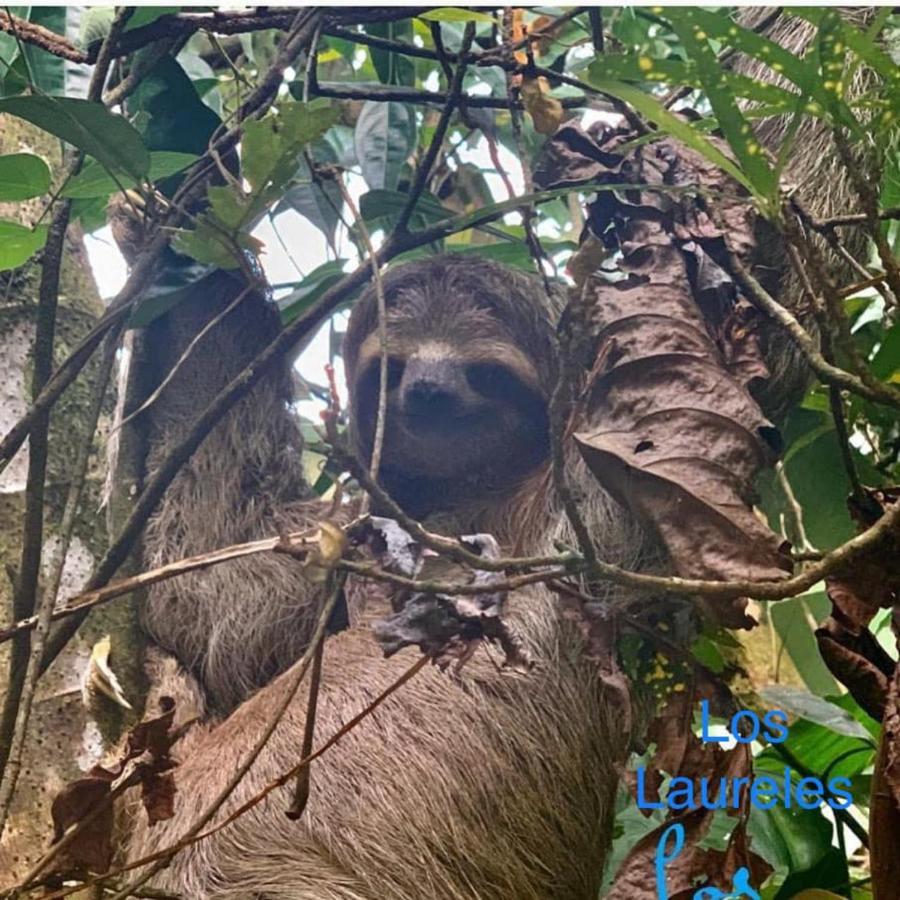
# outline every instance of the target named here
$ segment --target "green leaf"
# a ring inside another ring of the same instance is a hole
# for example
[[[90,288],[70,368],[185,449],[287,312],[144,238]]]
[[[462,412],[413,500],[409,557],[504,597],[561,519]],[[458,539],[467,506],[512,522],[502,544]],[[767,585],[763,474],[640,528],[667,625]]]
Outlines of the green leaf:
[[[78,175],[73,177],[62,191],[62,196],[73,199],[87,199],[97,197],[107,197],[119,190],[119,185],[130,186],[137,184],[136,180],[126,175],[118,176],[118,182],[102,166],[88,163]],[[150,167],[148,180],[154,182],[180,172],[194,163],[198,157],[193,154],[164,151],[150,152]]]
[[[107,197],[94,197],[85,199],[72,200],[71,213],[72,220],[79,220],[85,233],[91,234],[107,225]]]
[[[454,7],[441,7],[431,9],[418,15],[422,20],[438,22],[479,22],[492,25],[498,22],[496,18],[487,14],[473,10]]]
[[[752,185],[754,193],[772,204],[775,200],[777,181],[760,144],[740,109],[724,75],[721,65],[691,7],[669,11],[669,18],[687,53],[696,66],[701,84],[714,112],[719,128]]]
[[[29,45],[26,50],[30,70],[36,86],[46,94],[84,99],[87,95],[92,67],[62,59],[34,45]],[[85,20],[90,17],[92,10],[84,6],[57,6],[33,6],[28,17],[33,23],[64,36],[79,46],[84,46],[81,40]]]
[[[760,689],[760,696],[771,707],[783,710],[808,721],[818,724],[836,733],[850,737],[868,738],[868,732],[846,711],[824,699],[799,689],[786,685],[770,685]]]
[[[144,293],[140,303],[132,313],[128,321],[128,328],[143,328],[178,304],[202,291],[202,282],[216,272],[213,267],[201,264],[168,251],[164,256],[162,265],[156,268],[153,280]]]
[[[167,6],[143,6],[136,9],[125,26],[124,31],[131,31],[150,24],[165,15],[176,14],[181,11],[181,7]]]
[[[886,10],[880,12],[873,23],[873,28],[868,34],[858,29],[827,7],[788,7],[791,14],[807,20],[828,32],[833,39],[841,41],[847,45],[834,52],[836,56],[846,52],[846,48],[850,49],[885,81],[885,96],[895,114],[900,110],[900,69],[887,53],[875,42],[874,38],[884,23]],[[887,121],[895,121],[894,117]]]
[[[288,189],[273,211],[274,216],[288,209],[292,209],[308,220],[324,234],[329,243],[333,247],[337,228],[343,203],[343,199],[339,186],[332,180],[313,181],[306,159],[301,155],[298,168],[292,180],[298,183]],[[326,140],[318,140],[310,149],[316,163],[337,164],[337,153],[331,143]]]
[[[71,98],[34,95],[0,99],[0,111],[26,120],[87,153],[109,170],[125,172],[137,178],[145,177],[149,170],[149,156],[138,132],[124,117],[110,112],[102,104]]]
[[[220,117],[201,100],[191,80],[177,61],[166,55],[149,71],[129,101],[129,111],[142,123],[139,127],[148,148],[155,151],[177,151],[201,155],[205,153],[211,136],[221,122]]]
[[[0,271],[17,268],[22,265],[44,246],[47,237],[48,227],[44,225],[38,226],[32,230],[15,222],[0,220]]]
[[[775,73],[789,80],[799,88],[802,96],[811,98],[814,102],[806,104],[805,113],[821,116],[829,105],[840,122],[850,128],[859,128],[856,120],[849,108],[842,100],[835,104],[829,104],[829,96],[823,88],[814,53],[801,58],[776,42],[738,24],[725,14],[691,6],[692,20],[706,36],[761,62]],[[683,8],[665,10],[668,18],[679,15]]]
[[[893,325],[885,335],[880,346],[871,363],[872,373],[878,378],[884,380],[893,379],[900,371],[900,323]]]
[[[237,269],[241,265],[239,239],[232,240],[220,229],[213,226],[210,222],[202,220],[194,230],[180,230],[175,233],[171,246],[178,252],[188,256],[200,263],[227,270]]]
[[[81,19],[79,41],[80,46],[87,47],[91,44],[103,40],[109,32],[115,15],[115,10],[113,6],[94,6],[86,9]]]
[[[250,229],[272,201],[283,194],[284,186],[294,177],[303,150],[312,140],[321,136],[337,118],[338,112],[334,107],[317,101],[313,104],[291,103],[282,106],[278,115],[247,123],[242,143],[243,173],[251,188],[248,194],[233,186],[208,188],[208,196],[212,213],[228,233],[235,234],[242,229]]]
[[[819,696],[837,693],[839,686],[821,659],[813,629],[830,613],[831,605],[824,593],[820,591],[771,604],[767,608],[780,643],[779,653],[785,651],[808,689]]]
[[[394,219],[405,209],[408,199],[407,195],[398,191],[377,189],[366,192],[360,199],[360,213],[365,221],[371,222],[381,218]],[[443,206],[437,198],[424,190],[415,205],[413,217],[418,218],[421,224],[426,225],[436,223],[454,215],[454,211]]]
[[[795,770],[798,766],[821,777],[828,773],[827,778],[842,776],[851,778],[862,773],[871,765],[875,752],[875,745],[870,736],[866,739],[847,737],[817,724],[801,719],[791,724],[788,741],[783,746],[789,750],[795,762],[788,763],[774,747],[768,747],[755,758],[756,771],[779,774],[783,773],[786,764]]]
[[[296,288],[287,295],[278,299],[277,303],[283,325],[287,325],[305,312],[331,287],[338,282],[345,276],[344,267],[346,263],[346,259],[338,259],[322,264],[307,275]]]
[[[335,106],[315,102],[310,104],[298,103],[287,103],[280,107],[278,116],[268,116],[261,120],[247,122],[242,142],[242,155],[243,173],[254,191],[258,191],[268,184],[282,188],[295,174],[303,148],[321,136],[338,120],[339,112]]]
[[[792,871],[776,896],[776,900],[839,900],[846,895],[847,886],[850,882],[847,857],[839,848],[831,846],[815,865],[804,871]],[[852,891],[853,900],[863,900],[855,889]]]
[[[42,195],[49,190],[51,176],[50,171],[43,159],[32,154],[18,153],[0,156],[0,201],[21,201]]]
[[[414,86],[416,77],[415,66],[412,60],[402,54],[370,46],[369,53],[379,79],[383,84]],[[397,21],[380,23],[373,23],[367,27],[367,32],[373,36],[395,41],[401,41],[413,44],[413,26],[411,18]]]
[[[365,101],[355,126],[354,139],[356,154],[362,169],[363,176],[370,189],[396,189],[404,164],[416,146],[417,130],[414,107],[402,103]]]
[[[751,837],[753,850],[758,853],[778,872],[786,875],[811,869],[827,854],[831,845],[833,827],[819,810],[802,810],[794,804],[789,810],[779,801],[771,810],[763,810],[751,805],[748,830]],[[781,792],[783,797],[783,780],[774,773],[765,773],[781,783]]]
[[[635,87],[621,82],[601,79],[592,81],[592,85],[600,91],[616,97],[632,106],[637,112],[653,122],[661,129],[705,157],[753,193],[754,185],[746,175],[705,137],[685,121],[669,111],[657,99]]]

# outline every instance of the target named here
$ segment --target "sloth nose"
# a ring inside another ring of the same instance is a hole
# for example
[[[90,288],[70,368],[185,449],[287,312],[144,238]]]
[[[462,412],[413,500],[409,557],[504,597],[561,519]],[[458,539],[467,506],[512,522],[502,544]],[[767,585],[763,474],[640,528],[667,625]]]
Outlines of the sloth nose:
[[[449,360],[413,358],[406,366],[401,384],[401,394],[404,413],[411,417],[437,420],[457,414],[464,404],[465,396],[465,384],[460,366]]]
[[[452,415],[459,405],[460,399],[449,386],[436,381],[423,378],[409,384],[404,394],[404,407],[407,414],[413,416],[431,416]]]

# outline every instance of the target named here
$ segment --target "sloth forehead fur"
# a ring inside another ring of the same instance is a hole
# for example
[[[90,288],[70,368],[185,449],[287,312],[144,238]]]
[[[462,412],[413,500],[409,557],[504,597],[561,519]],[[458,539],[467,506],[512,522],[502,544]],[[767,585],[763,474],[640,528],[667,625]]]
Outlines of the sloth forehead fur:
[[[438,345],[464,355],[490,354],[492,350],[511,355],[516,351],[535,368],[535,374],[544,393],[548,395],[556,375],[555,324],[562,304],[559,296],[548,297],[541,284],[533,276],[489,260],[456,254],[445,254],[399,266],[382,277],[388,314],[388,350]],[[363,365],[379,354],[376,332],[378,327],[377,294],[371,285],[355,304],[344,343],[344,354],[349,384],[353,385]]]

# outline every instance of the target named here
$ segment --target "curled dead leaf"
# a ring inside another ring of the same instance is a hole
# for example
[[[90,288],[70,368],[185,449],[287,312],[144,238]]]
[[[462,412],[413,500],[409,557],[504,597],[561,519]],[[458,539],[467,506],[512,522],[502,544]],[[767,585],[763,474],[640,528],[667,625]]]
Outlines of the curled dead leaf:
[[[324,521],[319,524],[318,530],[303,562],[304,573],[309,580],[315,583],[322,583],[327,579],[328,575],[346,551],[348,544],[348,539],[343,529],[338,525],[329,521]]]
[[[122,708],[129,710],[133,708],[125,696],[121,685],[109,661],[111,646],[111,637],[107,635],[93,645],[88,663],[82,682],[82,698],[85,705],[88,709],[93,709],[101,696],[106,698]]]
[[[788,548],[755,514],[753,482],[761,467],[772,462],[779,448],[778,432],[766,418],[747,388],[767,376],[757,340],[755,311],[742,296],[727,267],[728,249],[744,258],[755,249],[756,212],[739,187],[705,159],[669,138],[636,145],[627,129],[565,123],[547,144],[534,173],[540,188],[587,183],[616,185],[598,193],[588,209],[583,258],[576,257],[583,305],[593,311],[597,364],[575,440],[591,471],[610,492],[658,531],[676,572],[683,577],[730,580],[776,580],[793,571]],[[755,621],[744,612],[745,601],[705,605],[721,624],[749,628]],[[717,192],[716,221],[696,194],[698,188]],[[612,271],[600,270],[603,249]],[[650,185],[668,186],[666,191],[647,190]],[[693,188],[676,194],[670,187]]]
[[[179,734],[172,728],[175,712],[174,702],[165,696],[160,703],[163,710],[160,716],[138,723],[129,733],[119,760],[107,767],[95,766],[86,775],[67,784],[54,798],[51,808],[55,843],[75,828],[77,833],[54,859],[46,874],[68,877],[107,872],[112,861],[114,815],[112,801],[129,787],[140,785],[142,800],[150,825],[173,816],[176,789],[172,771],[175,765],[168,752]]]
[[[550,86],[545,77],[541,76],[536,78],[523,77],[520,91],[523,104],[532,118],[536,132],[543,134],[553,134],[559,126],[565,113],[561,102],[550,94]]]

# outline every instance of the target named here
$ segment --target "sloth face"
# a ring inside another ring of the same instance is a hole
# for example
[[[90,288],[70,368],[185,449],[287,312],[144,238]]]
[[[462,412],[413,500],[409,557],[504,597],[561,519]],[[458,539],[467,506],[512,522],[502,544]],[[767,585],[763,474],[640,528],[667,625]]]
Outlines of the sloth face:
[[[422,515],[510,491],[546,460],[548,454],[547,373],[552,369],[552,332],[548,321],[535,306],[534,292],[515,298],[509,288],[524,276],[489,264],[487,281],[472,278],[473,261],[466,260],[463,270],[439,257],[426,263],[415,263],[396,270],[405,279],[399,284],[387,284],[387,409],[381,469],[383,485],[411,514]],[[353,429],[359,453],[370,459],[378,405],[381,348],[371,310],[354,310],[344,354],[350,377]],[[509,299],[533,308],[519,309],[517,317],[504,316]],[[503,305],[489,292],[502,274]],[[543,347],[551,360],[533,360],[535,347]],[[362,315],[374,329],[362,336],[359,322]],[[474,275],[484,274],[480,261],[474,265]],[[521,334],[524,326],[537,333]],[[359,301],[371,305],[370,296]]]

